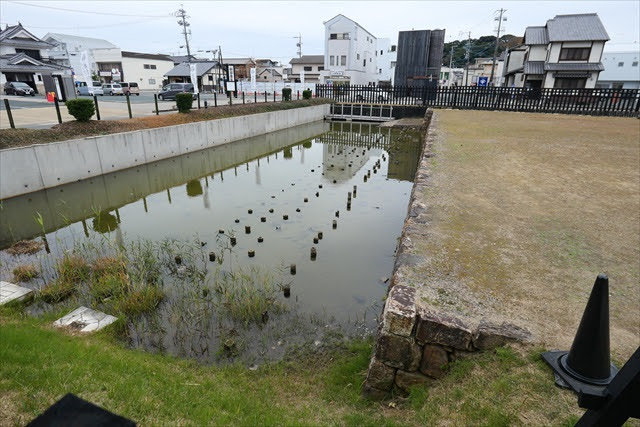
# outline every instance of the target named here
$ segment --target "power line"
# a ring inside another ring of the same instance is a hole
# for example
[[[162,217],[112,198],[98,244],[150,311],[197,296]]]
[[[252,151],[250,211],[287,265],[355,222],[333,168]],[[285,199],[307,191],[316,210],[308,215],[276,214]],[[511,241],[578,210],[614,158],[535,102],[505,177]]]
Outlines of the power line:
[[[106,12],[101,12],[81,10],[64,8],[34,4],[27,3],[16,1],[8,1],[8,2],[21,5],[42,8],[46,9],[59,10],[71,12],[90,14],[98,15],[117,16],[126,17],[130,17],[133,15],[131,13],[127,14],[112,13]],[[166,15],[135,15],[139,17],[156,18],[168,18],[172,17],[171,13]]]
[[[87,29],[104,28],[122,26],[141,23],[150,22],[161,18],[147,18],[145,19],[111,24],[97,25],[85,26],[63,27],[37,26],[27,24],[23,24],[24,27],[39,29],[54,30],[70,30]],[[13,25],[12,23],[6,22],[0,22],[0,24]]]

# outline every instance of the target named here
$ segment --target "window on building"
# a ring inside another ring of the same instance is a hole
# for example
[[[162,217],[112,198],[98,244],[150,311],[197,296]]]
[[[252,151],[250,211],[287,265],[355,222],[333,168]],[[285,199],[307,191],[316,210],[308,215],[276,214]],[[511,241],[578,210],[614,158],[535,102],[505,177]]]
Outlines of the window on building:
[[[590,54],[591,48],[562,48],[560,54],[559,61],[579,61],[588,60]]]
[[[366,59],[363,59],[363,67],[366,67]]]
[[[334,66],[335,65],[334,56],[330,56],[330,66]]]
[[[633,63],[632,61],[632,67],[637,67],[638,65],[638,61],[634,61]]]
[[[25,49],[21,49],[17,48],[15,49],[16,53],[23,53],[28,56],[34,59],[39,60],[41,59],[40,51],[39,50]]]
[[[623,67],[624,66],[624,62],[618,62],[618,67]]]
[[[396,61],[391,61],[390,66],[390,68],[395,68],[396,66]]]
[[[383,53],[383,50],[380,50],[380,54],[382,57]]]
[[[348,40],[350,39],[350,37],[349,33],[343,33],[342,35],[343,39]]]
[[[264,76],[264,79],[267,79],[267,76]]]
[[[360,55],[358,52],[357,56],[357,60],[360,60]]]
[[[151,69],[155,69],[153,70],[157,69],[157,66],[153,64],[151,64]]]
[[[318,66],[318,71],[323,71],[324,70],[324,66]]]
[[[372,58],[369,58],[369,62],[371,63],[372,62]]]
[[[380,67],[379,72],[380,75],[382,73],[382,69]]]
[[[366,39],[367,43],[369,41],[369,37],[367,35]]]
[[[331,33],[330,35],[330,39],[334,40],[338,38],[337,35],[338,37],[337,33]]]
[[[155,79],[151,78],[149,80],[149,84],[153,85],[157,84],[156,83]]]
[[[343,55],[340,57],[341,61],[341,66],[346,66],[347,60],[347,56],[345,55]]]
[[[312,67],[310,66],[304,66],[304,71],[312,71]]]
[[[556,78],[554,84],[554,88],[560,88],[577,89],[584,88],[586,84],[586,78],[581,79],[571,78]]]
[[[392,45],[391,48],[391,52],[395,52],[396,50],[396,45]]]
[[[42,80],[42,75],[38,74],[37,77],[39,82],[43,81]]]

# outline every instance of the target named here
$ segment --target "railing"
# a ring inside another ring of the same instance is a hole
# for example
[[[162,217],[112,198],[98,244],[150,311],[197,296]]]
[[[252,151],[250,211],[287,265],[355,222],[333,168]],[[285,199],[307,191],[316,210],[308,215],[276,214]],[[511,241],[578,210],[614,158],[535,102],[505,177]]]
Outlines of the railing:
[[[386,121],[393,120],[393,106],[389,105],[378,105],[358,103],[338,103],[336,104],[331,104],[329,116],[333,118],[346,119],[350,119],[374,121]]]
[[[316,96],[331,98],[340,103],[363,103],[468,109],[577,114],[623,116],[638,116],[640,104],[640,89],[560,89],[556,88],[538,89],[507,87],[481,87],[473,86],[427,87],[397,86],[386,88],[367,86],[335,85],[316,85]]]

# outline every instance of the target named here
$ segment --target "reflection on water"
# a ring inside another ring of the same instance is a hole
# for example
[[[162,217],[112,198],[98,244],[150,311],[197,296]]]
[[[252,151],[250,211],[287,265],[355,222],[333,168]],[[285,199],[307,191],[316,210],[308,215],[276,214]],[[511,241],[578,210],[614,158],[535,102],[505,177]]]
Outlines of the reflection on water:
[[[238,240],[220,268],[229,271],[231,262],[244,266],[259,266],[269,269],[296,264],[296,274],[292,275],[287,267],[284,279],[291,287],[289,303],[299,312],[333,318],[342,323],[351,321],[384,296],[386,287],[381,278],[391,276],[397,239],[400,235],[421,147],[421,135],[416,132],[381,129],[374,124],[316,122],[206,150],[3,201],[0,234],[0,245],[5,248],[15,241],[45,235],[53,257],[85,238],[100,236],[125,245],[140,238],[158,242],[164,239],[192,240],[196,235],[206,250],[215,250],[221,230]],[[173,348],[168,338],[133,330],[134,346]],[[180,318],[177,302],[173,308],[165,308],[156,324],[160,330],[172,330],[173,340],[179,334],[178,327],[167,328],[168,317]],[[199,325],[198,346],[204,346],[214,335],[220,340],[220,333]],[[0,256],[5,277],[17,261],[2,251]],[[195,297],[182,304],[193,312],[205,303],[205,299]],[[311,337],[316,329],[307,330],[290,322],[288,326]],[[317,256],[313,261],[309,255],[312,247],[316,248]],[[374,318],[369,315],[369,327],[373,326]],[[33,219],[42,215],[42,225]],[[350,191],[354,197],[347,207]],[[248,251],[254,251],[256,256],[249,258]],[[150,330],[152,321],[141,330]],[[315,243],[319,232],[324,237]]]

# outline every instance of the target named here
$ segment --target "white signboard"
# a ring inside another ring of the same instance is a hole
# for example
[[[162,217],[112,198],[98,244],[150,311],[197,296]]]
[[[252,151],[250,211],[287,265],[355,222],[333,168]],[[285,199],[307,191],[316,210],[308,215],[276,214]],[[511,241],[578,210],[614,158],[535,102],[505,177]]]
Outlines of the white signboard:
[[[196,64],[191,63],[190,66],[190,76],[194,89],[194,94],[198,94],[199,92],[197,76],[197,73]]]
[[[228,80],[232,82],[235,82],[235,67],[232,65],[228,65]]]
[[[331,76],[341,76],[345,73],[342,71],[332,71],[330,72]]]
[[[254,93],[256,90],[256,68],[252,68],[250,69],[251,85],[251,89]]]
[[[303,86],[304,88],[305,78],[305,74],[304,69],[300,71],[300,79],[301,83]]]
[[[235,82],[231,81],[230,81],[226,83],[226,91],[229,92],[233,92],[236,90],[236,86]]]

